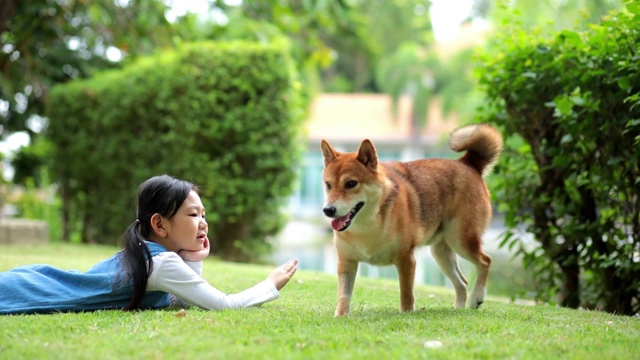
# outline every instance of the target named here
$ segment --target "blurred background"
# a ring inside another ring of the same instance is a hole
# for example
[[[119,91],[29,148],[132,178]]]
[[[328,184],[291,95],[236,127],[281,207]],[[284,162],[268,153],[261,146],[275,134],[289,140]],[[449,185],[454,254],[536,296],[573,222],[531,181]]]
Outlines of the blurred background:
[[[297,256],[303,269],[335,273],[335,259],[330,228],[322,215],[323,201],[321,139],[327,139],[340,151],[355,151],[362,138],[373,139],[382,160],[409,160],[428,157],[458,157],[446,145],[450,130],[473,121],[500,121],[499,116],[481,110],[493,103],[488,91],[480,86],[478,72],[506,56],[500,37],[521,34],[509,27],[515,25],[533,35],[578,33],[601,21],[609,12],[625,10],[623,1],[557,0],[253,0],[3,0],[0,6],[0,211],[8,243],[36,241],[118,244],[120,234],[135,218],[134,200],[137,184],[149,177],[163,172],[198,183],[207,211],[214,256],[226,260],[248,262],[278,262]],[[499,175],[508,167],[499,164],[496,174],[487,177],[490,189],[496,189],[495,218],[484,239],[493,261],[489,293],[532,300],[540,289],[530,271],[523,267],[522,256],[535,245],[535,234],[525,226],[514,224],[508,209],[500,207],[500,195],[508,192]],[[427,248],[418,252],[418,283],[451,286],[431,259]],[[395,268],[361,265],[359,276],[396,278]],[[475,271],[464,262],[463,269],[473,280]],[[527,209],[527,202],[513,205],[517,209]]]

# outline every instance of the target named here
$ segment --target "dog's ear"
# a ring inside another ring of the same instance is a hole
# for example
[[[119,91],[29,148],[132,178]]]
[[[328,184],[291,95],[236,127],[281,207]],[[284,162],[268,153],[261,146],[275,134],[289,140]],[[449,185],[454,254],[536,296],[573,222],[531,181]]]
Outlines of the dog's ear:
[[[331,162],[336,159],[337,155],[337,153],[334,149],[326,140],[322,139],[321,144],[321,148],[324,159],[324,163],[325,167]]]
[[[369,139],[363,140],[358,149],[357,156],[357,160],[359,161],[367,167],[372,168],[370,169],[376,170],[378,165],[378,158],[376,150],[373,144]]]

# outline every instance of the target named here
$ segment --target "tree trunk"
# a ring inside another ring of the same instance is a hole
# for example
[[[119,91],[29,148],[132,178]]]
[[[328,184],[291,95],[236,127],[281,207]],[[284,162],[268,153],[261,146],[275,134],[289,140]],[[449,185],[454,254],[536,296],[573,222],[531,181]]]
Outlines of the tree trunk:
[[[4,204],[4,200],[6,195],[5,193],[6,191],[5,186],[1,181],[0,184],[0,219],[4,218],[3,217],[4,211],[3,212]],[[2,163],[0,160],[0,174],[4,173],[3,172],[3,168]]]
[[[580,306],[580,268],[577,259],[578,254],[574,251],[569,251],[561,255],[564,257],[568,257],[563,260],[556,260],[563,274],[563,280],[558,299],[560,305],[564,307],[577,308]]]
[[[70,208],[69,210],[70,205],[67,192],[67,188],[65,184],[60,185],[60,190],[62,201],[62,241],[66,242],[70,242]]]
[[[537,230],[534,235],[540,243],[548,258],[552,259],[559,267],[563,275],[560,291],[558,295],[558,301],[561,306],[572,308],[577,308],[580,304],[580,268],[577,259],[578,254],[575,249],[566,245],[571,240],[567,239],[565,244],[560,245],[556,243],[555,239],[548,230],[549,223],[554,221],[546,216],[546,209],[543,207],[539,207],[534,210],[534,218]]]
[[[0,3],[0,36],[6,31],[8,24],[13,16],[19,0],[3,0]]]

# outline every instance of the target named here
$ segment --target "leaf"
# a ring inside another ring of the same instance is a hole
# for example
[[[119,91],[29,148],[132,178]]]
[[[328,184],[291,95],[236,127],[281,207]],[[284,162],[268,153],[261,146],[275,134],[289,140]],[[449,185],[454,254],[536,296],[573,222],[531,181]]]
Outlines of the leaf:
[[[635,14],[640,14],[640,3],[639,3],[635,1],[631,1],[626,4],[626,8],[630,13]]]
[[[640,119],[631,119],[633,120],[629,120],[626,125],[627,129],[629,127],[633,127],[640,126]]]
[[[500,248],[502,248],[507,244],[508,244],[510,240],[513,236],[514,235],[513,233],[509,231],[505,231],[502,235],[502,239],[499,245]]]
[[[571,134],[567,134],[563,136],[561,140],[561,144],[571,143],[573,140],[573,138]]]
[[[550,47],[545,45],[539,44],[541,45],[536,46],[537,53],[538,52],[543,54],[551,52],[550,51]]]
[[[564,42],[566,42],[573,45],[582,44],[582,42],[578,33],[571,31],[567,30],[563,30],[565,31],[562,31],[560,37],[566,41]]]
[[[582,106],[585,104],[585,100],[582,97],[578,96],[571,96],[570,99],[574,104],[578,106]]]
[[[617,82],[618,82],[619,87],[623,90],[626,91],[629,89],[630,85],[630,79],[627,77],[621,77],[623,78],[619,78]]]
[[[615,165],[619,164],[622,160],[622,158],[618,157],[612,157],[607,161],[607,165]]]
[[[563,115],[570,115],[572,112],[574,104],[572,100],[567,97],[563,96],[564,97],[558,97],[554,100],[556,107],[557,110]]]

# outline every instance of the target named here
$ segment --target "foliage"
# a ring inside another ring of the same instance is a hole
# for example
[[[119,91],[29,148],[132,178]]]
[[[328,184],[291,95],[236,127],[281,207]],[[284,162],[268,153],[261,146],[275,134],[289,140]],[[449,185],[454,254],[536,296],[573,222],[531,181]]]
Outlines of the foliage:
[[[293,1],[254,0],[233,4],[220,0],[210,0],[210,7],[227,17],[226,21],[212,22],[201,24],[188,15],[175,25],[175,32],[188,39],[197,38],[220,41],[238,40],[268,42],[275,38],[285,36],[291,41],[291,55],[300,72],[301,94],[306,102],[310,104],[315,93],[322,88],[325,81],[321,76],[322,69],[329,67],[335,60],[336,52],[332,43],[333,39],[342,39],[350,45],[350,50],[361,52],[368,55],[372,46],[359,16],[346,1],[317,1],[313,0]]]
[[[7,183],[8,183],[2,174],[4,173],[3,167],[3,155],[0,151],[0,220],[4,215],[4,207],[7,190]]]
[[[435,50],[435,46],[426,49],[413,42],[407,42],[402,44],[393,55],[380,60],[377,66],[376,77],[378,85],[392,98],[392,116],[397,117],[399,100],[404,96],[410,96],[412,105],[410,129],[412,153],[411,157],[418,158],[422,156],[419,144],[422,129],[428,124],[429,109],[433,106],[436,98],[442,99],[442,109],[445,116],[456,110],[463,117],[469,116],[469,105],[476,104],[473,90],[474,80],[471,74],[472,70],[471,49],[463,50],[447,59],[443,59]]]
[[[128,60],[143,54],[147,54],[157,47],[170,45],[172,38],[172,28],[163,15],[167,7],[162,1],[130,0],[125,2],[110,0],[83,1],[75,0],[3,0],[0,4],[0,110],[0,142],[12,133],[22,131],[28,133],[32,144],[38,142],[38,134],[48,120],[45,116],[46,100],[51,87],[74,79],[90,77],[96,70],[118,67]],[[39,145],[30,145],[21,149],[10,162],[17,176],[12,179],[17,184],[24,185],[25,179],[33,179],[39,184],[37,177],[42,175],[41,165],[46,163],[48,155]],[[111,60],[106,56],[110,51],[123,56],[126,61]]]
[[[273,24],[290,37],[294,45],[294,50],[300,54],[295,58],[302,59],[303,64],[309,62],[320,64],[325,63],[329,60],[328,49],[323,38],[330,35],[354,36],[353,24],[348,17],[350,15],[348,6],[344,0],[340,0],[332,2],[318,1],[288,1],[250,0],[242,3],[241,10],[244,16],[254,19]]]
[[[521,14],[520,20],[525,27],[543,26],[558,30],[567,29],[586,26],[586,24],[595,23],[599,22],[601,18],[613,10],[620,10],[623,6],[624,1],[618,0],[565,0],[561,1],[551,0],[520,0],[514,1],[506,0],[498,0],[498,5],[489,10],[484,11],[485,15],[488,14],[493,18],[507,20],[513,17],[514,12]],[[475,0],[479,2],[483,2],[486,0]]]
[[[43,0],[20,1],[16,0],[3,0],[0,4],[0,103],[5,103],[8,107],[0,116],[0,139],[14,131],[28,131],[32,136],[36,134],[29,122],[44,115],[45,102],[50,86],[74,79],[90,76],[95,70],[113,67],[117,65],[107,59],[107,52],[110,48],[117,49],[132,57],[148,53],[161,44],[167,44],[171,40],[169,24],[164,17],[165,6],[161,1],[130,0],[123,6],[112,0],[79,1]]]
[[[397,281],[357,278],[353,301],[353,311],[349,317],[334,318],[336,275],[299,270],[292,281],[282,290],[280,299],[254,308],[218,312],[188,309],[185,316],[179,317],[177,308],[138,312],[102,311],[85,313],[18,316],[0,316],[0,357],[10,359],[33,358],[151,358],[174,359],[196,358],[287,359],[423,359],[539,359],[632,359],[640,357],[640,324],[639,319],[592,311],[578,311],[550,306],[525,306],[506,303],[504,299],[489,297],[480,309],[452,309],[453,290],[418,285],[415,292],[418,311],[402,314],[398,312],[399,293]],[[77,246],[58,244],[35,248],[0,246],[0,271],[28,263],[47,263],[68,269],[86,270],[96,262],[113,254],[118,248],[102,246]],[[265,278],[272,267],[228,263],[206,258],[203,267],[203,277],[223,292],[233,293],[246,289]]]
[[[559,31],[547,36],[516,23],[504,25],[493,49],[481,57],[480,81],[490,101],[481,117],[482,121],[492,121],[502,126],[507,137],[506,148],[497,172],[503,183],[496,193],[510,231],[505,234],[503,246],[516,247],[539,281],[539,296],[546,301],[558,293],[558,300],[563,306],[597,308],[616,313],[631,314],[640,312],[640,199],[638,192],[640,181],[640,85],[640,63],[638,59],[640,48],[640,7],[630,2],[627,12],[618,12],[583,31]],[[523,242],[521,231],[532,233],[537,244]]]
[[[26,186],[29,181],[37,187],[41,186],[46,187],[51,184],[46,183],[48,179],[48,155],[51,150],[50,143],[44,138],[38,137],[32,142],[30,146],[22,146],[13,156],[10,163],[14,170],[12,182],[17,185],[22,186]]]
[[[137,185],[150,176],[165,173],[198,183],[207,212],[213,251],[231,260],[256,259],[255,250],[265,245],[265,238],[279,230],[283,223],[279,208],[291,192],[299,153],[299,124],[305,113],[298,96],[299,87],[286,41],[281,39],[268,44],[241,42],[217,43],[207,42],[184,44],[178,51],[164,52],[136,62],[122,70],[105,72],[88,80],[70,82],[52,89],[49,115],[51,120],[47,135],[54,146],[52,169],[65,203],[65,220],[69,224],[80,222],[83,241],[113,244],[129,223],[135,219],[134,199]]]
[[[415,43],[407,42],[402,44],[394,54],[379,61],[377,71],[377,83],[393,100],[393,112],[397,113],[398,101],[402,95],[410,95],[413,100],[412,117],[417,128],[423,127],[428,121],[428,109],[434,97],[441,96],[443,103],[443,111],[445,115],[454,110],[463,110],[465,103],[469,100],[474,80],[471,73],[472,63],[470,49],[463,50],[446,59],[437,54],[434,47],[427,50]]]
[[[335,39],[341,39],[351,45],[353,51],[369,53],[372,43],[366,42],[368,38],[361,18],[351,5],[346,0],[328,1],[306,0],[301,1],[295,0],[274,1],[270,0],[251,0],[242,2],[239,10],[242,17],[253,19],[264,24],[272,24],[285,34],[292,42],[293,55],[305,75],[305,83],[318,90],[322,85],[315,78],[321,69],[325,68],[335,61],[336,54],[333,43]]]
[[[292,41],[293,57],[304,72],[306,83],[313,88],[329,92],[376,92],[381,90],[375,79],[375,68],[379,58],[392,54],[404,42],[409,41],[422,45],[433,43],[431,24],[428,14],[428,4],[418,0],[404,1],[395,0],[389,1],[364,0],[356,1],[319,1],[315,0],[293,1],[255,0],[243,1],[240,6],[230,5],[221,0],[210,0],[211,5],[228,16],[229,21],[215,26],[206,35],[213,39],[230,38],[238,39],[269,38],[274,28]]]
[[[17,209],[17,216],[24,219],[42,220],[47,222],[49,234],[49,240],[54,242],[59,241],[62,237],[62,224],[60,215],[62,208],[61,200],[57,193],[55,185],[49,185],[49,181],[46,177],[47,173],[40,171],[41,176],[40,183],[36,186],[32,178],[25,179],[19,191],[13,191],[12,197],[8,199],[8,203],[14,205]]]
[[[430,18],[428,14],[429,4],[419,0],[403,1],[395,0],[387,1],[363,0],[352,2],[350,10],[353,18],[358,19],[360,25],[356,40],[351,37],[346,37],[339,33],[328,38],[328,44],[334,51],[333,60],[322,74],[322,81],[323,89],[328,92],[375,92],[386,91],[375,74],[380,62],[393,55],[406,43],[410,43],[422,48],[426,48],[434,42]]]

